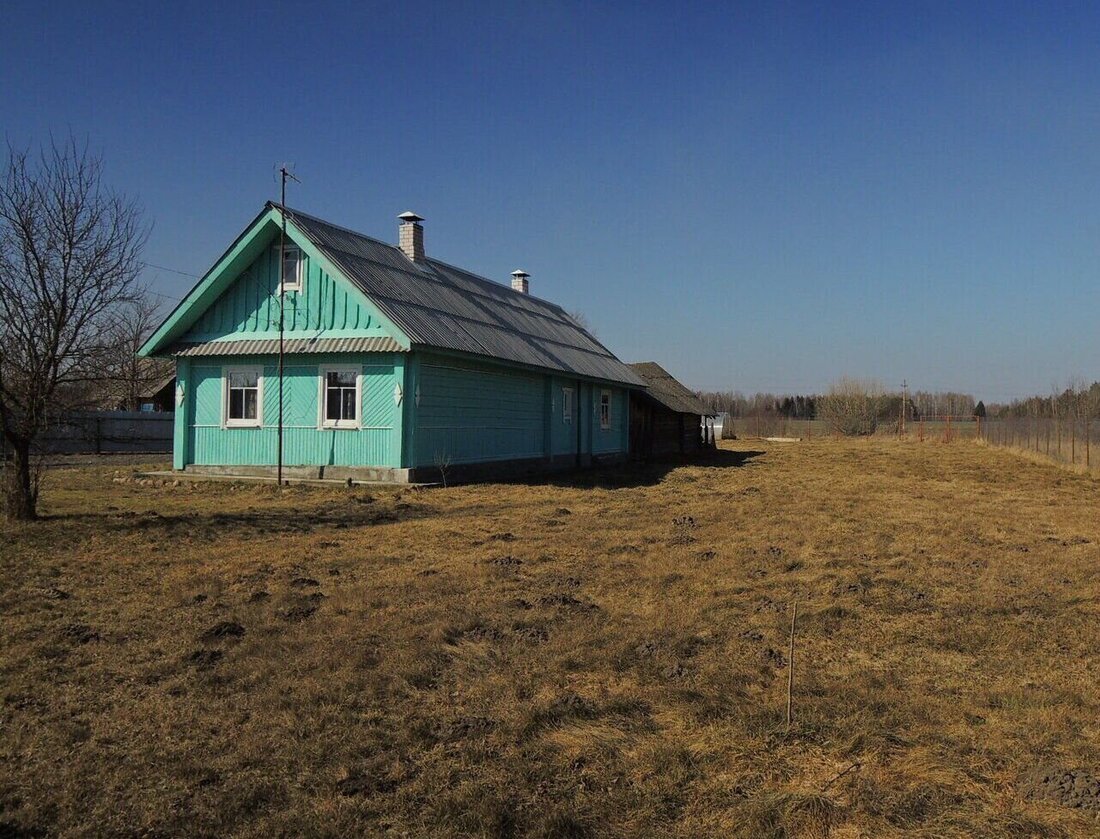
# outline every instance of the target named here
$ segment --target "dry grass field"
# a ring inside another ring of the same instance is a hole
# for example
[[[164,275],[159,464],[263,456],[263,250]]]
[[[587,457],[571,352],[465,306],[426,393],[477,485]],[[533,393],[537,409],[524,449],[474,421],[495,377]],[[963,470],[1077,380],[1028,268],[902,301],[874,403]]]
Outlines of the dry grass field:
[[[1100,825],[1100,481],[974,444],[817,440],[805,444],[730,443],[713,463],[640,473],[618,472],[543,485],[490,485],[431,490],[300,488],[217,484],[146,486],[117,480],[110,466],[54,471],[43,498],[47,521],[0,531],[0,835],[705,837],[1096,836]],[[789,624],[798,605],[793,727],[785,725]]]

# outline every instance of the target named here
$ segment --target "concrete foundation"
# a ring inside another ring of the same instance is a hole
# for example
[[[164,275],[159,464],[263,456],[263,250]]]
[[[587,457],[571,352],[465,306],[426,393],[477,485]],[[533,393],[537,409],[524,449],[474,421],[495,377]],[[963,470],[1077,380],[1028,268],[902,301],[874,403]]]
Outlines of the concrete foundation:
[[[608,465],[625,462],[626,455],[617,453],[612,455],[596,456],[584,455],[578,465],[576,455],[564,455],[551,458],[538,458],[484,462],[471,464],[458,464],[448,467],[445,476],[437,466],[426,466],[409,469],[363,466],[283,466],[283,480],[312,482],[316,481],[393,484],[437,484],[441,483],[454,484],[520,479],[598,465]],[[277,471],[276,466],[212,465],[189,465],[181,472],[174,473],[183,477],[224,479],[275,480]]]

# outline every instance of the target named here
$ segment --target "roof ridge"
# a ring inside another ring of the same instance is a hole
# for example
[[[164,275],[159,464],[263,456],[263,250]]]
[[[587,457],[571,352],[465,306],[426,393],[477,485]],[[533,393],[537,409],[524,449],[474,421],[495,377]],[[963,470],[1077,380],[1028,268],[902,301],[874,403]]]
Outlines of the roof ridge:
[[[462,294],[469,294],[464,290],[459,288],[445,277],[433,271],[431,273],[402,268],[394,268],[369,257],[351,253],[345,250],[326,244],[326,249],[338,254],[360,260],[373,266],[377,266],[384,269],[390,269],[398,271],[409,276],[439,283],[457,291]],[[579,324],[574,321],[560,306],[554,306],[569,320],[552,317],[544,312],[523,309],[524,313],[531,316],[564,324],[582,331],[606,352],[610,356],[614,356],[607,348]],[[473,292],[477,297],[492,302],[496,302],[487,295],[480,292]],[[375,293],[380,297],[398,302],[395,298]],[[460,268],[441,263],[454,270],[467,272]],[[426,309],[431,308],[420,304],[410,304]],[[466,320],[477,322],[475,319],[464,316]],[[510,328],[514,332],[521,334],[518,330]],[[437,263],[437,260],[430,260]],[[491,284],[494,281],[488,280]],[[522,307],[514,307],[519,309]]]
[[[425,262],[438,264],[450,269],[461,272],[480,282],[488,284],[512,295],[514,300],[520,298],[537,301],[556,310],[569,317],[567,313],[561,305],[536,295],[519,292],[507,285],[496,281],[465,268],[432,256],[425,256]],[[398,246],[365,233],[335,223],[315,215],[286,206],[288,217],[301,216],[386,247],[402,255],[413,268],[417,267],[415,262],[411,261]],[[280,208],[278,202],[268,201],[269,205],[276,209]],[[380,265],[376,260],[368,260]]]

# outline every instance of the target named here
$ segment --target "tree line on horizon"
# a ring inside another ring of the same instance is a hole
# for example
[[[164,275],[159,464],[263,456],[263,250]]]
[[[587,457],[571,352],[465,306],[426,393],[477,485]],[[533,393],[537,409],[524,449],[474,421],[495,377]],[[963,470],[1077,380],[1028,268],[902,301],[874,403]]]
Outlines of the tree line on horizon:
[[[847,435],[874,434],[880,427],[893,425],[900,429],[903,412],[906,424],[934,418],[1010,420],[1020,418],[1044,419],[1073,423],[1089,423],[1100,416],[1100,381],[1088,385],[1079,380],[1060,390],[1054,388],[1049,396],[1036,395],[988,405],[967,392],[918,390],[908,395],[899,390],[887,391],[873,380],[864,380],[845,377],[834,381],[823,394],[790,394],[758,393],[749,396],[737,391],[697,391],[696,395],[714,412],[726,414],[733,420],[748,421],[756,433],[775,433],[781,423],[788,420],[822,420],[834,431]]]

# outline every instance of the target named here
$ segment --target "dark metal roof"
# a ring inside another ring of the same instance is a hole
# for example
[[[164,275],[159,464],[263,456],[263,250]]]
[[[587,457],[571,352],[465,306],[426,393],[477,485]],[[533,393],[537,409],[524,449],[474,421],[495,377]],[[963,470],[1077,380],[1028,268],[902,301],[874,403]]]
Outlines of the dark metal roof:
[[[627,365],[644,380],[648,388],[647,395],[663,406],[674,412],[706,416],[711,416],[715,414],[693,393],[658,364],[654,362],[631,363]]]
[[[416,345],[469,353],[586,377],[643,387],[642,380],[559,306],[431,258],[414,265],[399,248],[288,208],[287,216],[302,233]]]
[[[348,338],[284,338],[284,353],[365,352],[402,352],[402,347],[390,337],[352,337]],[[198,344],[176,344],[170,354],[181,356],[262,355],[276,353],[278,349],[278,339],[249,339],[247,340],[215,341]]]

